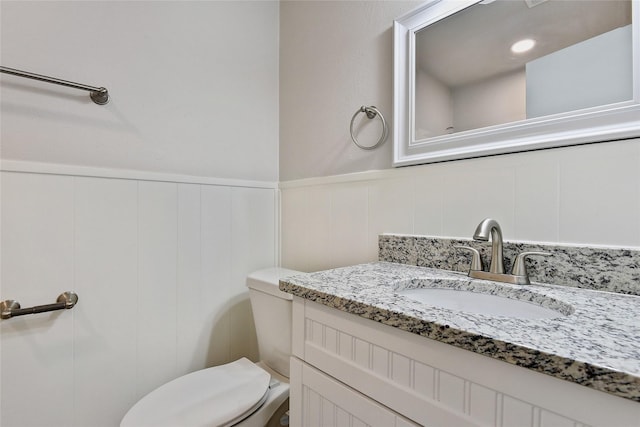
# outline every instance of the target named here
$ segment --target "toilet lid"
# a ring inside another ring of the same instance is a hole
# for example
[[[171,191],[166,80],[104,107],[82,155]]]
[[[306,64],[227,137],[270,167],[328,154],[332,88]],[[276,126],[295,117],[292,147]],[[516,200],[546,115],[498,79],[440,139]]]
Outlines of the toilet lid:
[[[122,420],[121,427],[164,426],[215,426],[230,425],[241,420],[260,406],[267,394],[270,380],[270,374],[245,358],[243,358],[231,363],[194,372],[178,378],[152,391],[133,406]]]

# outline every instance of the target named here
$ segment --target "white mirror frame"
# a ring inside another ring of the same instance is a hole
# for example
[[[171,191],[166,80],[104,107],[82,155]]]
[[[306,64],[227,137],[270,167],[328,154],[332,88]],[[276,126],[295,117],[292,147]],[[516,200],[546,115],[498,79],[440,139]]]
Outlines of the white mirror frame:
[[[640,0],[632,0],[633,74],[633,100],[608,105],[493,126],[420,140],[416,140],[414,134],[415,125],[414,120],[415,45],[416,33],[427,26],[478,2],[478,0],[429,0],[425,4],[394,21],[394,156],[393,163],[396,167],[556,147],[596,142],[602,142],[636,137],[640,135]]]

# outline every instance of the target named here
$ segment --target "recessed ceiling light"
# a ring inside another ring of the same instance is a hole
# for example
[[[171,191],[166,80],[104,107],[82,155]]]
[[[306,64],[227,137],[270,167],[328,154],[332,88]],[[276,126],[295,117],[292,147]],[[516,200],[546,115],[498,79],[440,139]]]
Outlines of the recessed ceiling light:
[[[524,39],[514,43],[511,47],[511,51],[514,53],[523,53],[528,51],[533,48],[536,42],[532,39]]]

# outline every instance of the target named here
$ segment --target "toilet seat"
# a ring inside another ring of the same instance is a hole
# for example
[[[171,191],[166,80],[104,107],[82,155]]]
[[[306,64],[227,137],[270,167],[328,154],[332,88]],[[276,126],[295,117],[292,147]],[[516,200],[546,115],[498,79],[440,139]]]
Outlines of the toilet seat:
[[[246,358],[242,358],[234,362],[194,372],[178,378],[158,388],[147,395],[132,407],[122,420],[121,427],[166,426],[230,426],[240,421],[252,413],[264,403],[269,392],[270,374]]]

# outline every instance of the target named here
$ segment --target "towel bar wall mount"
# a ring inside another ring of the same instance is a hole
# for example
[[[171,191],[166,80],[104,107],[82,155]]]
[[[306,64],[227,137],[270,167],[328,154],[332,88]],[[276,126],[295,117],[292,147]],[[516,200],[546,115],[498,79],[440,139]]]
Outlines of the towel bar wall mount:
[[[68,291],[59,295],[56,303],[36,306],[25,308],[21,308],[19,302],[12,300],[7,300],[0,302],[0,318],[4,320],[14,317],[25,315],[72,308],[78,303],[78,295],[72,292]]]

